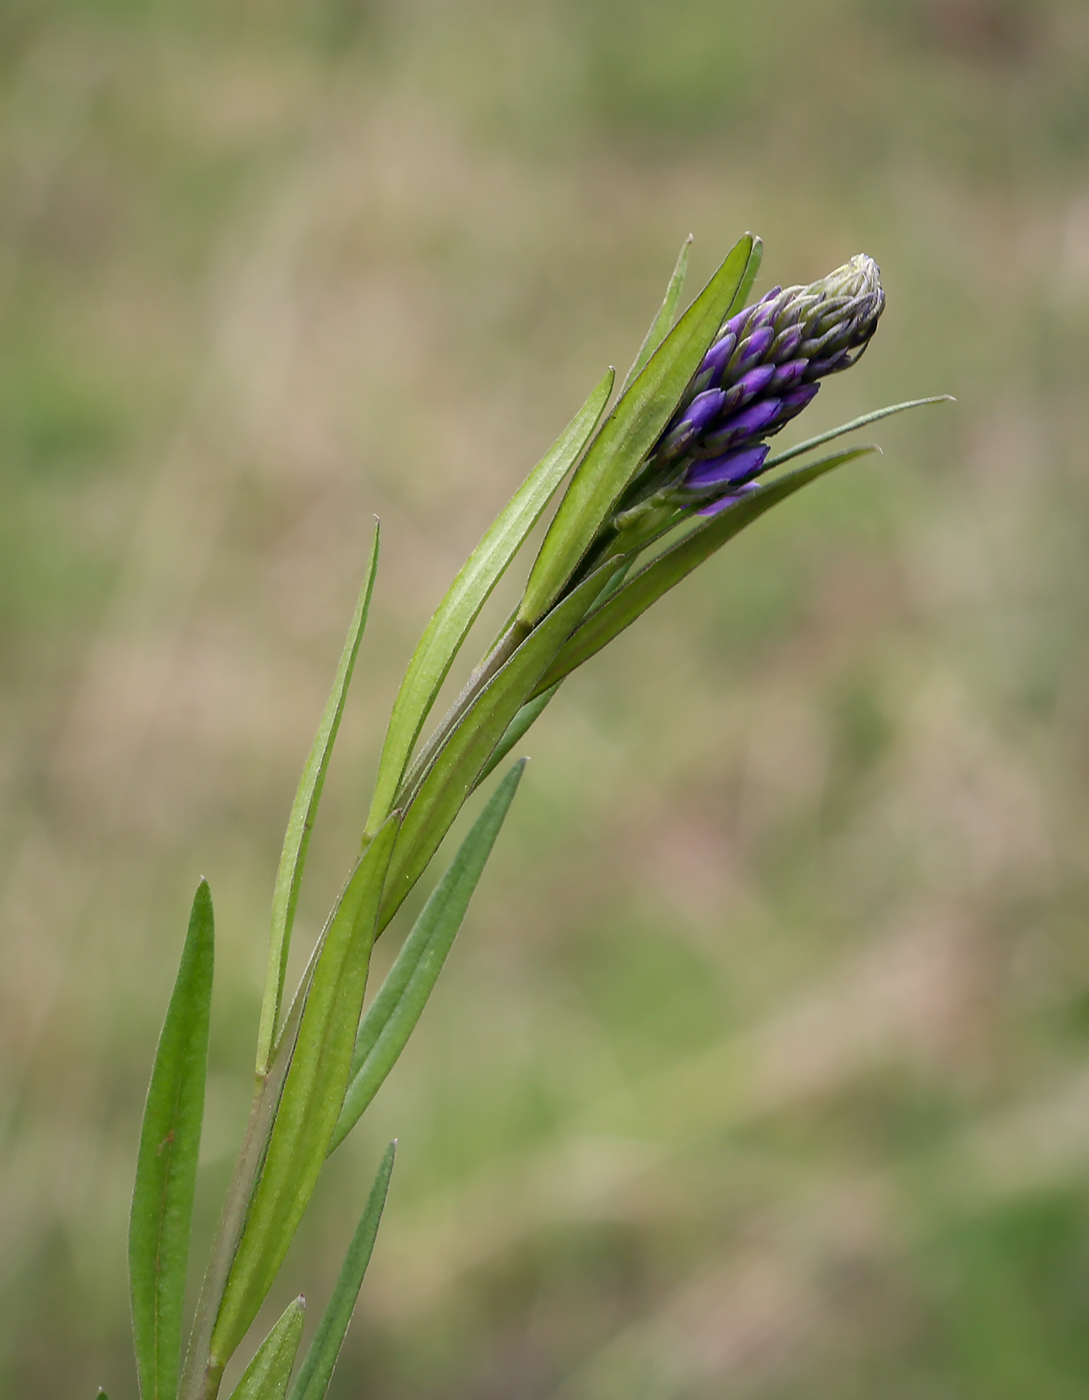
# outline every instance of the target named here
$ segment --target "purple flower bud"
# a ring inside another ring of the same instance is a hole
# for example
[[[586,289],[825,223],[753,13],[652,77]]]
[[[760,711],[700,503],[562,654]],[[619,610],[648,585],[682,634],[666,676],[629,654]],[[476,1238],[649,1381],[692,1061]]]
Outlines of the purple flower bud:
[[[714,389],[700,393],[683,409],[683,413],[661,441],[659,450],[667,459],[678,455],[710,422],[722,407],[726,396],[722,390]]]
[[[809,365],[808,361],[804,359],[796,359],[780,365],[774,369],[773,376],[769,383],[769,387],[774,391],[778,391],[788,388],[801,381]]]
[[[777,397],[756,401],[732,417],[713,433],[704,437],[702,446],[712,455],[718,455],[767,430],[778,416],[781,402]]]
[[[690,505],[692,492],[738,487],[762,469],[768,447],[759,440],[772,436],[811,402],[823,377],[851,365],[867,347],[885,304],[878,267],[870,257],[858,255],[828,276],[807,286],[776,287],[722,324],[717,341],[707,351],[679,409],[655,447],[640,478],[640,491],[659,490],[667,501],[675,491],[677,504]],[[706,509],[721,509],[738,497],[736,488]]]
[[[692,490],[703,490],[710,487],[740,483],[750,479],[759,473],[770,450],[769,444],[761,444],[722,456],[698,462],[689,467],[682,483],[685,488]]]
[[[815,397],[821,386],[818,382],[804,384],[804,385],[783,395],[780,427],[803,410]]]
[[[803,327],[799,323],[789,326],[777,335],[769,351],[768,358],[777,364],[794,358],[803,337]]]
[[[706,353],[701,364],[701,371],[708,368],[721,370],[736,347],[737,337],[735,333],[729,332],[719,339]]]
[[[749,402],[765,389],[776,374],[775,365],[762,365],[749,371],[725,393],[725,398],[722,407],[723,414],[731,412]]]
[[[758,482],[744,485],[727,495],[698,510],[699,515],[707,517],[716,515],[759,489]]]
[[[762,359],[773,342],[775,334],[772,327],[766,326],[758,329],[751,335],[741,341],[727,365],[724,374],[728,374],[731,378],[737,378]]]

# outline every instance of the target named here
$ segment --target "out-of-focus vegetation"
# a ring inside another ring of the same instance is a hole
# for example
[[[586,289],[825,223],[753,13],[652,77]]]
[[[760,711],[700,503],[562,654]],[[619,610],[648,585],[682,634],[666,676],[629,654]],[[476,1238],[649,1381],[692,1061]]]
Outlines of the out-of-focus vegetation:
[[[322,1302],[387,1137],[401,1139],[389,1211],[332,1394],[399,1400],[702,1400],[1063,1400],[1084,1395],[1089,1369],[1089,393],[1089,10],[1082,0],[572,0],[478,0],[7,0],[0,8],[0,774],[2,805],[0,1390],[25,1397],[133,1396],[124,1275],[125,1223],[143,1093],[198,874],[210,877],[221,930],[199,1230],[206,1241],[246,1106],[272,874],[292,789],[322,706],[377,512],[385,550],[363,662],[316,840],[299,943],[314,933],[356,846],[383,724],[411,644],[476,536],[609,363],[628,364],[689,230],[697,282],[747,226],[767,240],[762,283],[807,281],[863,249],[882,263],[889,307],[870,353],[806,413],[807,433],[893,400],[949,390],[960,403],[878,426],[886,457],[844,469],[769,516],[570,682],[525,746],[535,759],[468,922],[416,1039],[317,1199],[283,1285]]]

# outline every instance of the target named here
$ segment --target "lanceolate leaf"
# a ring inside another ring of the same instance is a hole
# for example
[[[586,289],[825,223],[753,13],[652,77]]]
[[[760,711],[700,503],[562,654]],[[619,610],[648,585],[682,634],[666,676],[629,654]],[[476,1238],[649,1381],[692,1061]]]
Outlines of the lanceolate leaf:
[[[387,1194],[396,1151],[396,1142],[392,1142],[386,1151],[326,1310],[292,1388],[290,1400],[324,1400],[373,1249]]]
[[[668,422],[734,298],[746,270],[754,244],[748,234],[733,249],[712,279],[649,360],[595,437],[566,492],[533,567],[519,613],[519,621],[532,626],[548,611],[567,583],[613,506]]]
[[[452,945],[520,781],[525,764],[523,759],[506,775],[481,813],[417,920],[383,984],[364,1016],[356,1040],[350,1083],[330,1145],[331,1152],[350,1131],[365,1110],[400,1055],[425,1006]]]
[[[555,694],[558,687],[554,686],[522,706],[508,726],[495,750],[475,782],[474,788],[479,787],[520,741],[530,727],[534,724]]]
[[[231,1270],[211,1339],[211,1370],[220,1369],[239,1344],[273,1281],[316,1184],[347,1085],[356,1030],[358,1026],[380,898],[398,826],[396,818],[390,818],[362,855],[343,893],[323,939],[263,1167]]]
[[[843,464],[879,449],[866,445],[829,456],[770,482],[691,532],[648,564],[588,615],[537,683],[537,694],[543,694],[612,640],[657,600],[718,549],[766,511],[812,481]]]
[[[729,306],[724,319],[728,319],[738,311],[745,307],[762,262],[763,246],[761,238],[754,237],[753,244],[743,276],[734,297]]]
[[[142,1127],[130,1222],[129,1261],[134,1339],[142,1400],[174,1400],[178,1389],[183,1311],[194,1191],[203,1112],[214,957],[214,916],[208,884],[202,880],[196,891],[181,962],[155,1058]]]
[[[764,469],[769,470],[846,434],[885,418],[916,407],[945,402],[956,402],[952,395],[939,395],[889,406],[869,413],[817,436],[804,441],[768,459]]]
[[[266,1337],[231,1395],[231,1400],[284,1400],[290,1376],[301,1338],[305,1313],[305,1300],[300,1296],[291,1303]]]
[[[623,383],[621,394],[625,392],[673,327],[686,275],[692,235],[689,235],[682,246],[662,304]]]
[[[384,928],[432,857],[515,714],[538,687],[539,678],[620,564],[613,560],[594,571],[539,624],[480,693],[439,752],[408,806],[392,857],[378,927]]]
[[[499,515],[460,572],[430,622],[410,662],[394,706],[384,746],[367,831],[372,835],[388,814],[414,746],[436,696],[463,641],[483,605],[562,480],[582,452],[597,425],[612,390],[615,373],[609,369],[574,418]]]
[[[377,569],[380,531],[377,522],[366,575],[322,719],[306,762],[290,814],[274,890],[268,965],[258,1036],[257,1073],[262,1076],[267,1070],[276,1036],[292,930],[310,837],[368,613]]]

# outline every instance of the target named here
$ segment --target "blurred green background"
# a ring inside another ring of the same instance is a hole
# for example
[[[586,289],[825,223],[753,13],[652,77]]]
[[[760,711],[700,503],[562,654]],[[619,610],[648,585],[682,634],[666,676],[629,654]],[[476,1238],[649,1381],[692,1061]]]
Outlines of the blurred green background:
[[[304,1288],[319,1312],[386,1139],[401,1139],[389,1210],[332,1394],[398,1400],[1074,1400],[1089,1386],[1089,475],[1089,6],[1075,0],[5,0],[0,7],[0,821],[0,1391],[24,1397],[132,1397],[124,1259],[126,1215],[143,1094],[197,876],[210,877],[221,932],[198,1233],[205,1244],[246,1108],[272,875],[289,801],[326,693],[377,513],[385,546],[370,630],[316,840],[298,942],[311,939],[354,851],[386,715],[411,646],[467,549],[604,369],[632,358],[684,235],[694,231],[693,290],[746,227],[767,242],[759,288],[812,279],[862,249],[882,263],[889,304],[871,352],[806,413],[806,433],[894,400],[948,390],[960,403],[878,425],[884,453],[820,483],[757,525],[568,684],[525,746],[535,758],[438,992],[411,1047],[319,1193],[274,1302]]]

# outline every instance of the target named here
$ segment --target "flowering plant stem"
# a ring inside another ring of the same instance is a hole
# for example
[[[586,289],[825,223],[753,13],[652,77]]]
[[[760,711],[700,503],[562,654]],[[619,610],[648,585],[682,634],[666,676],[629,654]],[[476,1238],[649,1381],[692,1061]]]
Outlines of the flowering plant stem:
[[[665,298],[611,413],[604,415],[615,377],[610,370],[485,534],[432,618],[408,666],[387,730],[361,849],[285,1014],[285,973],[309,839],[366,622],[378,564],[378,530],[332,689],[291,810],[273,897],[268,963],[258,1034],[254,1101],[218,1223],[182,1367],[182,1311],[206,1069],[214,923],[208,885],[199,886],[177,984],[158,1049],[143,1126],[130,1229],[130,1267],[137,1368],[143,1400],[216,1400],[227,1363],[246,1335],[273,1284],[326,1160],[366,1110],[411,1035],[446,959],[521,779],[523,759],[499,782],[416,921],[381,988],[364,1008],[371,949],[435,854],[466,800],[519,741],[567,676],[740,530],[806,484],[875,447],[845,449],[763,482],[768,469],[911,403],[878,411],[772,458],[765,440],[813,399],[822,378],[854,362],[869,343],[884,305],[877,267],[862,255],[810,287],[776,288],[752,306],[745,305],[760,264],[761,242],[746,234],[675,325],[689,247],[684,245]],[[434,702],[480,609],[567,475],[572,474],[532,567],[518,608],[432,734],[412,758]],[[323,1400],[373,1246],[393,1166],[393,1144],[383,1160],[332,1296],[290,1391],[291,1400]],[[259,1347],[233,1393],[233,1400],[285,1400],[302,1335],[304,1299],[291,1304]]]

